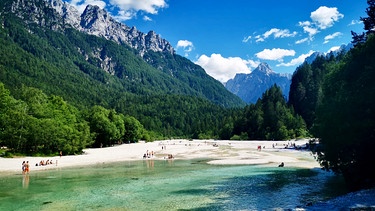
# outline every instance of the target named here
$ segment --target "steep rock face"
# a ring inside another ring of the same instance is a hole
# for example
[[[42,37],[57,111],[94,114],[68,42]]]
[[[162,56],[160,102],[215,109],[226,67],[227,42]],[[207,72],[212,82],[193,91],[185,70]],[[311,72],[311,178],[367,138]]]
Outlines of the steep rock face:
[[[15,14],[18,17],[24,20],[26,23],[31,24],[31,23],[57,31],[62,29],[64,27],[60,24],[62,23],[62,18],[57,15],[54,10],[50,6],[48,2],[42,1],[20,0],[16,0],[12,2],[9,12],[8,10],[4,10],[5,13],[10,12]]]
[[[79,29],[80,27],[80,16],[78,11],[75,7],[70,5],[69,3],[61,1],[62,0],[47,0],[47,1],[56,11],[62,18],[66,26],[71,26],[74,28]]]
[[[134,27],[130,27],[122,23],[118,22],[106,11],[96,6],[88,5],[81,15],[76,8],[61,0],[16,0],[12,2],[11,12],[28,22],[36,23],[41,26],[47,27],[56,31],[62,31],[66,28],[74,28],[85,33],[102,37],[106,39],[114,41],[120,44],[126,44],[137,50],[138,54],[142,56],[148,51],[163,52],[174,54],[175,52],[171,44],[153,31],[146,33],[140,32]]]
[[[80,17],[80,30],[90,34],[103,37],[109,40],[112,40],[120,44],[126,44],[137,50],[142,57],[148,50],[159,52],[167,52],[174,55],[174,50],[171,44],[167,41],[159,36],[155,32],[151,31],[146,34],[139,31],[134,27],[129,27],[124,24],[120,23],[115,20],[105,11],[96,6],[88,5],[85,10]]]
[[[247,103],[254,103],[261,97],[263,93],[273,85],[276,84],[280,87],[284,95],[288,96],[289,91],[290,87],[290,75],[284,75],[276,73],[272,71],[268,64],[262,63],[249,74],[236,74],[235,78],[230,80],[224,85],[228,90],[238,96]]]

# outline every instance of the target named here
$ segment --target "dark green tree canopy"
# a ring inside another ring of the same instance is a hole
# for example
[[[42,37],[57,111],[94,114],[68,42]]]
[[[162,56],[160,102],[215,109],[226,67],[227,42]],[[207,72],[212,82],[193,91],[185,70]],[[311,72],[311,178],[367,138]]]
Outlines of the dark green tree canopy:
[[[235,117],[236,121],[233,127],[233,134],[243,138],[245,133],[247,135],[246,139],[255,140],[285,140],[299,137],[303,137],[307,135],[306,125],[303,119],[299,116],[295,114],[293,109],[288,106],[280,88],[276,85],[274,85],[263,94],[261,99],[260,99],[254,104],[245,107],[243,113],[238,113],[239,117]],[[231,126],[228,121],[223,129],[228,130]],[[222,131],[222,134],[228,136],[228,132]]]
[[[375,85],[374,81],[375,75],[375,40],[374,36],[369,36],[366,42],[352,50],[339,68],[333,69],[326,77],[323,87],[323,99],[317,111],[317,117],[314,129],[314,136],[321,138],[321,149],[317,151],[319,160],[326,169],[331,169],[344,175],[350,188],[354,190],[357,189],[375,186],[375,169],[372,167],[375,162],[375,158],[372,153],[375,148]]]
[[[358,33],[351,31],[352,36],[353,38],[352,43],[355,45],[357,45],[365,42],[368,36],[375,33],[375,0],[367,0],[368,8],[366,8],[366,15],[367,13],[368,17],[360,17],[360,20],[364,23],[364,27],[365,33],[358,34]]]

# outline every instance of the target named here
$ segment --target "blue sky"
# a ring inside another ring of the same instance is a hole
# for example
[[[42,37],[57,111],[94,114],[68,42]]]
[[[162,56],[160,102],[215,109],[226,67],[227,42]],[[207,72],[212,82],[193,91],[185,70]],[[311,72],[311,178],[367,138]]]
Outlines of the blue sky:
[[[129,26],[134,26],[139,30],[146,33],[151,30],[155,31],[174,46],[177,53],[202,66],[208,74],[222,82],[234,77],[236,73],[250,73],[261,62],[267,62],[276,73],[293,73],[306,57],[315,51],[327,52],[351,41],[351,31],[363,32],[363,23],[359,22],[360,17],[367,17],[365,11],[367,7],[367,0],[283,0],[265,0],[261,1],[249,0],[225,0],[221,1],[213,0],[65,0],[78,7],[81,12],[87,4],[95,4],[107,10],[113,17]]]

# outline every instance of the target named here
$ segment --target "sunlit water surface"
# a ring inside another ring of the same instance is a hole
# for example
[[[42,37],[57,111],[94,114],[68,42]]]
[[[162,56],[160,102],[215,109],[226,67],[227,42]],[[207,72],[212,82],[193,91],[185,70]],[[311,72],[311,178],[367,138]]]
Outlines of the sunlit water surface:
[[[32,171],[28,177],[21,174],[5,175],[0,175],[0,210],[155,210],[270,210],[279,208],[288,209],[294,209],[342,194],[345,190],[339,189],[341,179],[333,175],[329,176],[306,169],[267,167],[259,165],[233,166],[220,166],[208,165],[204,160],[188,160],[160,161],[145,160],[141,161],[122,162],[110,164],[103,164],[87,167],[38,171]]]

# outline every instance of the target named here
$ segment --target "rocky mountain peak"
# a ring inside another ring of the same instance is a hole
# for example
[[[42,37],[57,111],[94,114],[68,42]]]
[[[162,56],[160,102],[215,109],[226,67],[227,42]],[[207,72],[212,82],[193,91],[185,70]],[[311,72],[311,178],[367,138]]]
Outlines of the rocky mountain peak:
[[[57,31],[62,31],[66,28],[74,28],[83,32],[117,42],[119,44],[126,44],[138,51],[139,55],[143,56],[147,51],[164,52],[174,54],[175,52],[171,44],[153,31],[148,32],[147,34],[139,31],[134,27],[130,27],[117,21],[105,10],[98,7],[99,6],[88,5],[81,15],[76,8],[68,3],[61,0],[14,0],[10,11],[26,21],[36,23],[41,26],[45,26]]]
[[[265,91],[275,84],[279,86],[283,92],[284,96],[288,96],[290,87],[290,83],[291,83],[289,75],[284,75],[274,72],[267,63],[262,63],[249,74],[242,73],[238,74],[232,79],[226,82],[225,87],[231,92],[237,95],[243,100],[248,103],[255,103],[262,95]]]
[[[97,6],[88,5],[84,11],[81,15],[80,25],[82,28],[82,30],[90,34],[104,37],[108,39],[108,37],[109,33],[113,34],[118,32],[111,30],[115,28],[119,28],[115,26],[117,25],[115,21],[105,10],[101,9]],[[120,40],[116,40],[114,41],[118,41]],[[128,28],[127,26],[126,29]]]
[[[263,62],[259,64],[257,68],[253,70],[253,73],[259,72],[264,74],[271,75],[269,74],[273,74],[275,73],[267,63],[265,63]]]

